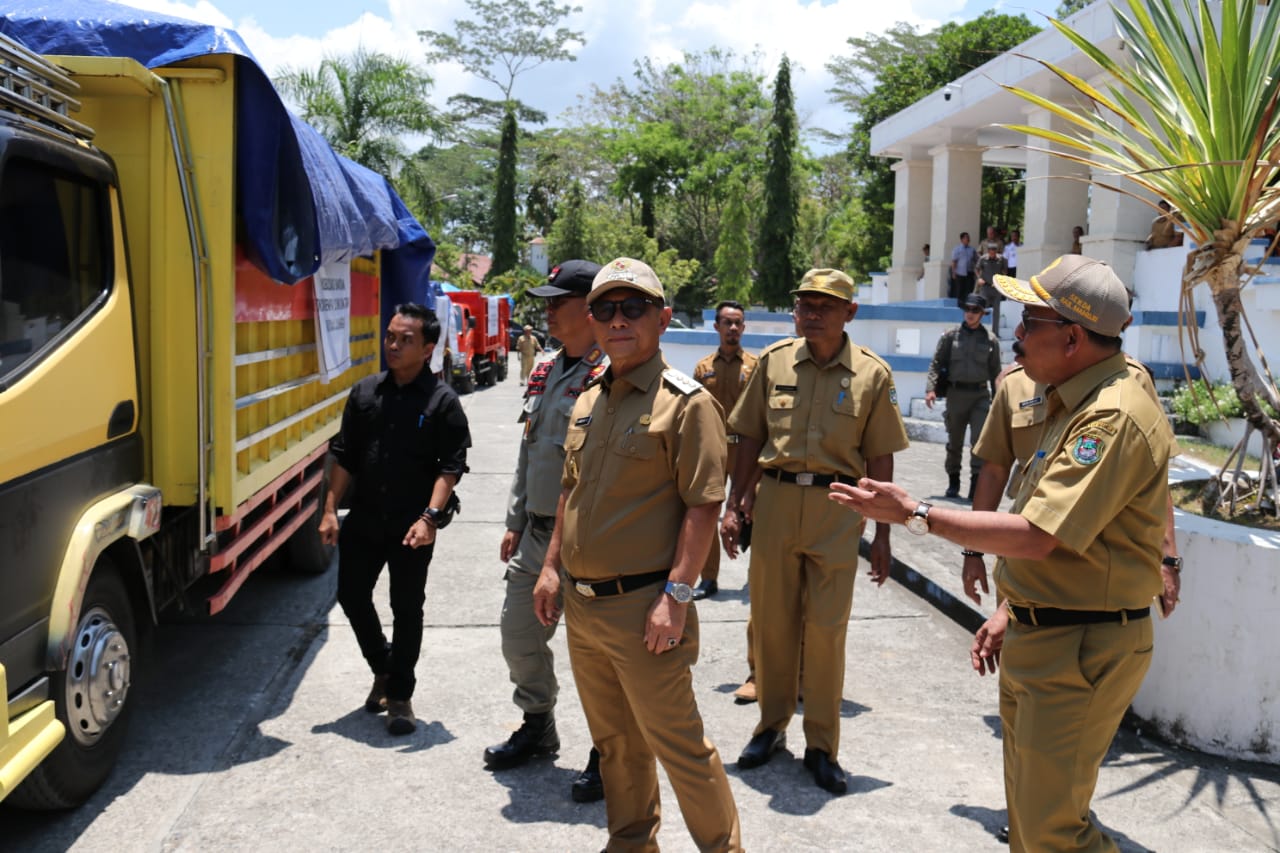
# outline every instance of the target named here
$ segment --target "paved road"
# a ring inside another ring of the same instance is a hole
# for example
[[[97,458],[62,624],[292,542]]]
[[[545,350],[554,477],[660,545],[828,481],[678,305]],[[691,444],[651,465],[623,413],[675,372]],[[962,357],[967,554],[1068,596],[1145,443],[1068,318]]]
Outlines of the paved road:
[[[249,581],[227,612],[214,619],[162,626],[124,760],[103,789],[83,808],[63,815],[29,815],[0,809],[0,850],[25,851],[599,850],[605,840],[603,805],[574,805],[567,789],[589,746],[561,635],[555,639],[563,681],[559,719],[563,749],[560,757],[501,774],[482,770],[481,752],[519,725],[499,647],[496,625],[503,592],[497,552],[515,444],[518,385],[510,381],[464,398],[477,442],[462,489],[464,515],[442,535],[428,585],[427,627],[415,706],[422,722],[414,737],[396,739],[360,708],[369,680],[344,617],[334,603],[334,573],[311,579],[264,571]],[[995,681],[974,676],[966,667],[967,630],[897,581],[879,589],[860,578],[849,633],[842,762],[850,776],[850,794],[835,799],[814,787],[800,764],[802,728],[792,724],[790,749],[765,768],[740,773],[731,765],[757,721],[754,706],[736,706],[729,695],[745,673],[745,562],[725,561],[722,595],[699,605],[703,649],[694,680],[708,733],[726,758],[748,848],[757,850],[999,851],[993,832],[1004,820]],[[1118,738],[1099,780],[1094,810],[1126,850],[1229,851],[1280,850],[1280,768],[1234,764],[1163,746],[1127,729]],[[895,532],[900,577],[945,602],[958,586],[959,562],[953,546]],[[917,495],[941,491],[941,447],[918,445],[898,457],[898,475]],[[663,849],[693,850],[666,781]]]

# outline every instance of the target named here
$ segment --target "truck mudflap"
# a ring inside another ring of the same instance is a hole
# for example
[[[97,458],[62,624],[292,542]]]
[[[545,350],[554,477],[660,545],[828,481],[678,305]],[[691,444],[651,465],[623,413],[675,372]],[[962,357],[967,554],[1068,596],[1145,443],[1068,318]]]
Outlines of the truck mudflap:
[[[209,573],[225,571],[229,574],[216,593],[208,599],[209,613],[213,615],[224,609],[246,579],[301,527],[313,520],[323,498],[321,487],[324,480],[324,459],[328,451],[328,442],[325,442],[237,508],[233,515],[216,517],[215,526],[219,539],[218,551],[209,558]]]
[[[12,713],[7,705],[0,720],[0,801],[4,800],[54,749],[65,736],[65,727],[56,717],[54,701],[48,698],[39,701],[32,707]],[[8,687],[4,667],[0,664],[0,695],[8,696]],[[16,702],[13,707],[24,707]]]
[[[84,592],[100,556],[113,543],[126,536],[139,542],[151,536],[160,530],[162,510],[162,494],[158,488],[145,484],[136,484],[96,502],[82,514],[73,531],[60,570],[50,613],[48,646],[49,652],[49,669],[54,671],[64,669],[70,651],[69,644],[80,618]]]

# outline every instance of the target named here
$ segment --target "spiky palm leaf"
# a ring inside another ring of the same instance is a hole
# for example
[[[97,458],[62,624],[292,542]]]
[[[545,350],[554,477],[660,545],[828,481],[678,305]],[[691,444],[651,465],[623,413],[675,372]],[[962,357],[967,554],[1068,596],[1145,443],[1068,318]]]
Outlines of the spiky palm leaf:
[[[1131,181],[1134,189],[1093,182],[1156,206],[1139,188],[1169,202],[1182,219],[1187,236],[1196,246],[1189,256],[1182,283],[1183,327],[1202,367],[1203,362],[1195,325],[1185,321],[1192,313],[1192,289],[1207,283],[1216,306],[1231,379],[1250,423],[1266,437],[1267,457],[1280,437],[1280,424],[1262,412],[1259,398],[1276,408],[1280,396],[1260,349],[1261,372],[1243,348],[1247,323],[1240,298],[1243,253],[1250,240],[1280,216],[1280,5],[1261,6],[1238,0],[1127,0],[1115,12],[1117,28],[1130,59],[1119,63],[1060,20],[1051,24],[1110,77],[1101,89],[1056,65],[1029,57],[1065,81],[1079,98],[1073,103],[1059,103],[1018,87],[1004,87],[1072,124],[1071,133],[1014,124],[1006,127],[1061,146],[1050,153]],[[1263,467],[1274,485],[1274,468]]]

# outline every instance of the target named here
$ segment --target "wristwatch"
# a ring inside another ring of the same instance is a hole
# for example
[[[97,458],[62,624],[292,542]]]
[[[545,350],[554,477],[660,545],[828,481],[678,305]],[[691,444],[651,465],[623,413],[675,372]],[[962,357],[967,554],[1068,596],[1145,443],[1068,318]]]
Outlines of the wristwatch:
[[[1182,556],[1173,556],[1167,555],[1162,558],[1162,565],[1172,568],[1175,571],[1180,571],[1182,566],[1183,560]]]
[[[422,520],[426,521],[434,527],[438,528],[440,520],[443,514],[442,510],[428,507],[421,515]]]
[[[929,503],[924,501],[920,501],[915,509],[905,522],[906,528],[912,533],[918,535],[924,535],[929,533],[929,528],[928,515],[933,506]]]
[[[678,604],[686,604],[693,600],[693,593],[692,589],[688,584],[668,581],[665,587],[664,592],[672,597]]]

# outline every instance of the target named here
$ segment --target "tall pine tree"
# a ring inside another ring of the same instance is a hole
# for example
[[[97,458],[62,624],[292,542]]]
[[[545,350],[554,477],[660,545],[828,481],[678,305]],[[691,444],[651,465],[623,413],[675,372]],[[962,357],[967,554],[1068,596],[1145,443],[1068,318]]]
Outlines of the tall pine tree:
[[[503,118],[494,198],[492,208],[493,236],[493,261],[490,272],[491,276],[511,271],[517,264],[515,195],[517,160],[517,125],[513,110],[509,106]]]
[[[798,217],[798,204],[793,159],[798,137],[797,123],[791,86],[789,59],[784,55],[780,63],[775,83],[773,113],[769,130],[767,154],[767,171],[764,188],[765,202],[763,219],[760,230],[759,291],[759,301],[770,307],[784,306],[790,302],[790,291],[796,286],[800,272],[797,261],[793,256]]]
[[[716,301],[731,300],[749,303],[751,287],[751,253],[748,217],[745,199],[746,188],[741,177],[736,173],[730,178],[727,203],[721,219],[720,240],[714,258],[716,273],[718,279],[714,294]]]

